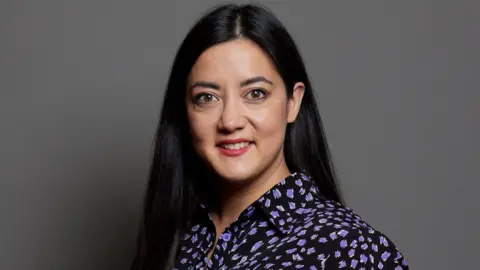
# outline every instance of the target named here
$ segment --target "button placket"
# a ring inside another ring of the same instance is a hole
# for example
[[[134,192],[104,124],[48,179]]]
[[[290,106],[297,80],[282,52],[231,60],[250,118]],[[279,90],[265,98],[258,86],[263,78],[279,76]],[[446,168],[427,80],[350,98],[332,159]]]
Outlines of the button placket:
[[[219,267],[225,264],[225,260],[230,249],[232,244],[233,238],[232,232],[228,229],[226,229],[220,236],[217,243],[216,244],[214,253],[212,257],[213,264],[215,267]]]

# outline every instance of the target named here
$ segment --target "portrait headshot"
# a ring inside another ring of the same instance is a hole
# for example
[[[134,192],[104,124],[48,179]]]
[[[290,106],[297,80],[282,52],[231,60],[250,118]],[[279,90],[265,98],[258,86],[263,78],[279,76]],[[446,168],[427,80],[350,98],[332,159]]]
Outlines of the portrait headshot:
[[[13,2],[4,10],[6,46],[0,103],[2,114],[2,159],[0,195],[2,208],[0,269],[125,269],[129,270],[260,269],[284,270],[291,269],[325,270],[332,269],[474,269],[480,210],[474,199],[480,175],[477,169],[480,160],[478,144],[479,82],[474,74],[480,40],[475,28],[475,4],[458,2],[433,7],[420,3],[361,3],[306,1],[143,1]]]
[[[408,269],[406,259],[389,238],[373,228],[353,211],[343,205],[314,93],[303,61],[292,38],[282,24],[271,12],[259,6],[230,4],[218,7],[200,19],[183,41],[173,63],[165,94],[156,136],[139,242],[132,269],[311,269],[364,268]]]

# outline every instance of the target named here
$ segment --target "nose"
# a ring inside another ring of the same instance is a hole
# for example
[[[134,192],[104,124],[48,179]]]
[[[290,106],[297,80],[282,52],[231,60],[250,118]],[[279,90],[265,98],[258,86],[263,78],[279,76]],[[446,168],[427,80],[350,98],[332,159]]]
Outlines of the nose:
[[[222,114],[218,122],[218,127],[221,131],[230,133],[244,128],[247,122],[244,114],[242,109],[241,102],[233,98],[230,98],[225,101],[223,108]]]

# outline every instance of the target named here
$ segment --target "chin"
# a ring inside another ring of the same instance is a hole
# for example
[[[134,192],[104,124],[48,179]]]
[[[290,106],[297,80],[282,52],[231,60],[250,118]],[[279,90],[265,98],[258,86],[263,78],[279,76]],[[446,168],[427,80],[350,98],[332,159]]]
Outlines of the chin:
[[[233,183],[238,183],[247,182],[254,177],[254,169],[243,169],[241,170],[218,170],[216,171],[218,175],[219,176],[225,181]]]

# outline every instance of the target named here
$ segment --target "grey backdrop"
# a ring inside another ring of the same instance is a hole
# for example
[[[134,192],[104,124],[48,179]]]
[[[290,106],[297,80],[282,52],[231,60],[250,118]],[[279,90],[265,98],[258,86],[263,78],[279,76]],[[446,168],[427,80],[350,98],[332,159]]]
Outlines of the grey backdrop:
[[[176,49],[189,28],[205,9],[220,1],[104,1],[3,0],[0,4],[0,208],[0,269],[127,269],[132,255],[153,137],[166,79]],[[260,1],[270,7],[290,30],[303,54],[319,100],[320,108],[348,204],[378,229],[390,236],[405,254],[413,269],[478,269],[479,233],[478,211],[479,147],[479,40],[478,2],[438,1],[434,4],[416,1],[378,2]]]

